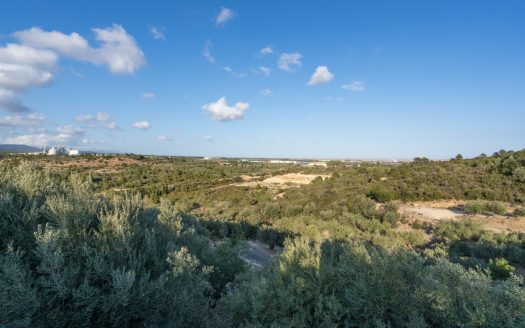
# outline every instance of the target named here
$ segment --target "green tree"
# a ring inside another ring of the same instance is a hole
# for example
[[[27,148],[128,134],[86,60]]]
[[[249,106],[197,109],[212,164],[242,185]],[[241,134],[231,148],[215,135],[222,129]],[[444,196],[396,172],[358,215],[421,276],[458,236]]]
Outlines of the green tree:
[[[508,278],[515,272],[515,268],[511,265],[510,265],[506,259],[502,258],[498,258],[496,259],[490,259],[488,265],[491,277],[494,279],[506,279]]]

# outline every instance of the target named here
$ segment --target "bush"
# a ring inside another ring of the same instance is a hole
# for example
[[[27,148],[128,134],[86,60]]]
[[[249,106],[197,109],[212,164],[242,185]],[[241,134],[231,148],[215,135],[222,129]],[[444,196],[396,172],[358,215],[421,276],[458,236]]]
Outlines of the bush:
[[[366,327],[430,327],[516,327],[524,325],[525,290],[513,281],[505,281],[500,284],[493,284],[490,278],[482,273],[467,270],[444,259],[427,261],[414,253],[401,250],[388,251],[377,248],[354,244],[345,244],[301,238],[287,241],[284,252],[268,272],[250,273],[238,280],[232,292],[219,302],[220,317],[233,326],[253,327],[329,327],[333,326]]]
[[[278,219],[280,214],[280,208],[279,204],[275,203],[267,203],[264,209],[264,217],[268,219]]]
[[[499,279],[499,280],[508,278],[515,272],[515,268],[511,265],[510,265],[506,259],[502,258],[499,258],[495,259],[490,259],[488,265],[491,277],[494,279]]]
[[[382,202],[388,202],[394,199],[395,196],[393,192],[386,187],[385,187],[381,185],[375,185],[371,190],[368,195],[371,198],[377,201]]]
[[[180,215],[172,205],[164,202],[157,210],[145,209],[140,198],[135,195],[122,194],[111,200],[100,197],[90,190],[90,186],[74,176],[64,180],[57,179],[50,173],[33,166],[22,165],[0,177],[0,200],[17,200],[13,202],[0,201],[0,216],[0,227],[9,227],[9,235],[3,235],[0,251],[0,326],[12,327],[23,326],[61,327],[82,326],[188,326],[195,327],[210,326],[216,317],[211,309],[237,274],[244,270],[244,263],[236,254],[234,247],[226,243],[212,249],[205,229],[194,218]]]
[[[525,167],[521,166],[514,169],[513,174],[514,177],[517,181],[525,183]]]
[[[350,207],[351,211],[357,214],[361,214],[363,217],[368,218],[373,218],[376,214],[376,204],[372,199],[362,196],[360,196],[351,202]]]
[[[525,216],[525,208],[523,207],[519,207],[515,209],[513,213],[516,216]]]
[[[477,200],[473,201],[469,201],[465,206],[465,212],[469,214],[497,214],[501,215],[506,214],[507,211],[505,205],[500,202],[490,201]]]

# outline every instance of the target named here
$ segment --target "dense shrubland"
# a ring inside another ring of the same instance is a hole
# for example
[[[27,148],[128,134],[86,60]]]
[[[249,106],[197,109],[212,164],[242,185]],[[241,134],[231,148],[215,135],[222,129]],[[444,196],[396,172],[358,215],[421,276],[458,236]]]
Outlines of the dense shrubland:
[[[484,229],[478,224],[471,221],[442,221],[436,228],[434,232],[435,243],[425,251],[429,254],[444,253],[448,254],[449,259],[453,262],[459,263],[468,268],[472,268],[480,271],[489,270],[496,279],[502,276],[494,274],[494,269],[498,269],[490,262],[496,263],[496,259],[501,263],[505,262],[507,266],[507,271],[514,272],[515,270],[508,262],[525,268],[525,233],[507,233],[509,234],[495,233]],[[508,277],[505,274],[503,278]]]
[[[215,321],[215,313],[211,309],[237,274],[245,269],[244,262],[237,256],[233,244],[226,242],[211,248],[207,232],[194,218],[182,216],[169,203],[163,203],[158,210],[144,209],[139,197],[123,194],[110,201],[98,196],[90,189],[91,185],[73,177],[64,181],[54,174],[35,166],[23,164],[13,170],[4,170],[1,177],[0,210],[0,324],[7,327],[22,326],[68,327],[75,326],[188,326],[206,326]]]
[[[399,166],[373,165],[346,167],[338,162],[326,169],[314,168],[308,172],[333,173],[328,180],[317,179],[310,185],[285,190],[281,198],[269,189],[229,186],[242,174],[279,174],[299,171],[300,167],[239,164],[221,166],[216,163],[185,159],[162,160],[139,158],[145,165],[120,166],[108,175],[83,168],[47,169],[32,163],[9,159],[0,164],[0,327],[95,326],[139,327],[146,326],[192,327],[315,326],[423,327],[427,326],[502,327],[521,327],[525,325],[525,291],[522,278],[515,274],[515,266],[525,266],[525,234],[498,234],[483,230],[473,222],[443,222],[434,229],[434,239],[429,243],[420,230],[401,232],[394,230],[400,221],[395,200],[423,200],[449,198],[468,199],[473,212],[501,212],[499,200],[523,205],[525,182],[522,176],[525,156],[523,152],[500,152],[491,157],[434,162],[423,159]],[[238,256],[238,239],[257,238],[271,245],[284,245],[284,251],[267,270],[251,270]],[[126,192],[114,192],[113,188],[130,189]],[[184,213],[198,214],[199,218]]]
[[[414,253],[401,250],[388,250],[352,243],[341,243],[301,238],[286,243],[286,250],[279,260],[266,272],[249,272],[239,277],[233,293],[228,294],[219,305],[227,324],[245,327],[330,327],[334,326],[363,327],[518,327],[525,325],[525,290],[513,279],[495,283],[488,275],[471,270],[467,271],[460,266],[440,257],[424,258]]]

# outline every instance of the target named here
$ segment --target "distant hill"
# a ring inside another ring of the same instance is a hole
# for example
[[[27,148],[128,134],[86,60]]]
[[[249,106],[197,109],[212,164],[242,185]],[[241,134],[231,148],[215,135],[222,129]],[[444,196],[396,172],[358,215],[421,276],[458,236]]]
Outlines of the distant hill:
[[[35,152],[42,151],[43,148],[20,144],[0,144],[0,152],[12,152],[16,153]]]

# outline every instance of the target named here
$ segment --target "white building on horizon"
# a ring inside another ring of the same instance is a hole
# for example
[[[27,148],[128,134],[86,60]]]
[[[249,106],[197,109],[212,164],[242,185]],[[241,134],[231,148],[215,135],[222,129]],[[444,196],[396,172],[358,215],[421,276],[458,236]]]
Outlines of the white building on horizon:
[[[77,156],[80,154],[78,149],[75,149],[71,148],[67,149],[63,146],[60,147],[52,146],[47,152],[45,148],[44,149],[43,153],[44,153],[50,156],[55,156],[64,155],[73,156]]]

